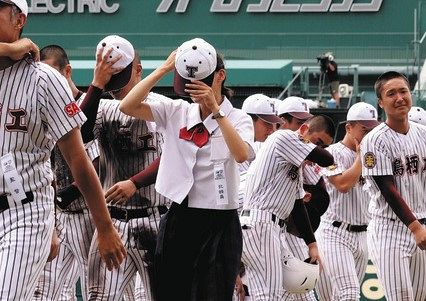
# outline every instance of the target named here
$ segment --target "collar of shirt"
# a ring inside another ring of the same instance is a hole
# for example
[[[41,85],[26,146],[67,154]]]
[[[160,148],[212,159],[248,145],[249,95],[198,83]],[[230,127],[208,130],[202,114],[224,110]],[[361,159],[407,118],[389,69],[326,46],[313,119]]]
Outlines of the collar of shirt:
[[[201,120],[200,111],[200,106],[198,105],[196,106],[191,106],[189,109],[187,117],[187,128],[188,130],[200,123],[203,123],[206,128],[211,135],[218,127],[218,124],[216,120],[212,119],[212,113],[203,121]],[[220,106],[220,109],[224,112],[227,117],[231,111],[233,107],[230,101],[225,97],[224,98],[224,99]]]

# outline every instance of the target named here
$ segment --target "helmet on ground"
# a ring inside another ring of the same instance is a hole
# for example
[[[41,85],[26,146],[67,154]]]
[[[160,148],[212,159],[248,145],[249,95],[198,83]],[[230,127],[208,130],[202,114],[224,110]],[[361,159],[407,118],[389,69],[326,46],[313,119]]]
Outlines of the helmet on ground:
[[[309,263],[310,259],[309,258],[304,261],[299,260],[293,256],[289,256],[284,258],[282,262],[283,266],[283,286],[286,291],[290,293],[306,293],[314,289],[319,278],[319,265],[315,264]]]

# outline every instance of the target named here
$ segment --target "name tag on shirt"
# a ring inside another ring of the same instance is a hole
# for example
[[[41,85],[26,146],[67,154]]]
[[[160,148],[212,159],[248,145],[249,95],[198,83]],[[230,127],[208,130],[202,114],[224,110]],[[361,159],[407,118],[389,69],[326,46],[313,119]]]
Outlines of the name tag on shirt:
[[[214,179],[215,187],[216,201],[217,205],[228,205],[229,203],[228,199],[227,184],[225,170],[225,162],[229,157],[230,153],[228,148],[222,136],[211,136],[211,160],[214,166]]]
[[[6,184],[8,187],[10,193],[15,202],[21,201],[26,198],[26,195],[24,189],[17,172],[15,164],[14,159],[11,153],[9,153],[1,157],[1,165]]]

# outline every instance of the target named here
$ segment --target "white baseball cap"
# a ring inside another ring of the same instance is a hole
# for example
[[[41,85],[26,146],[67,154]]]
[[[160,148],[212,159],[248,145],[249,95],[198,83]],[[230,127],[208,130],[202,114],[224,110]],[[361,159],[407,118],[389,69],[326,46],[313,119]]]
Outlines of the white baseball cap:
[[[200,38],[196,38],[185,42],[180,46],[178,48],[176,53],[175,62],[174,89],[177,94],[183,96],[187,96],[187,93],[184,91],[186,83],[189,83],[193,80],[203,80],[207,85],[211,86],[213,79],[213,74],[217,66],[217,54],[215,49],[211,44]]]
[[[276,115],[275,109],[275,105],[273,100],[267,96],[262,94],[253,94],[245,99],[242,106],[242,110],[248,114],[255,114],[261,119],[269,123],[283,123],[283,120]]]
[[[285,98],[279,105],[278,110],[278,115],[280,116],[286,113],[287,113],[296,118],[302,120],[306,120],[312,117],[314,115],[310,114],[309,107],[305,100],[303,98],[292,96]]]
[[[2,2],[13,5],[16,5],[26,17],[28,14],[28,5],[26,1],[27,0],[0,0]]]
[[[125,39],[119,36],[115,35],[111,35],[104,38],[98,43],[96,53],[103,47],[102,57],[110,48],[114,48],[109,57],[110,61],[119,55],[122,57],[112,66],[120,70],[112,76],[110,80],[106,85],[104,90],[109,91],[118,90],[124,87],[129,82],[131,75],[132,71],[133,61],[135,57],[135,52],[133,47],[131,43]]]
[[[368,128],[373,128],[379,124],[378,119],[377,121],[378,115],[376,108],[370,104],[363,102],[358,102],[351,106],[347,114],[347,121],[355,121],[359,123]]]
[[[408,114],[408,116],[409,120],[426,126],[426,111],[422,108],[413,106],[410,110]]]

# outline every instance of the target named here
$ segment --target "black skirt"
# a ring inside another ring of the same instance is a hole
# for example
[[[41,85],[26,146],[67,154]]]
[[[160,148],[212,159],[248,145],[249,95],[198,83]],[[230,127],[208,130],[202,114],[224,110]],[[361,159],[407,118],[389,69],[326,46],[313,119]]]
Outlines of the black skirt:
[[[162,301],[177,300],[183,301],[187,300],[196,301],[223,301],[232,300],[237,275],[239,270],[242,248],[242,235],[237,210],[219,210],[188,208],[186,200],[180,205],[174,202],[170,209],[161,219],[155,257],[155,264],[156,300]]]

